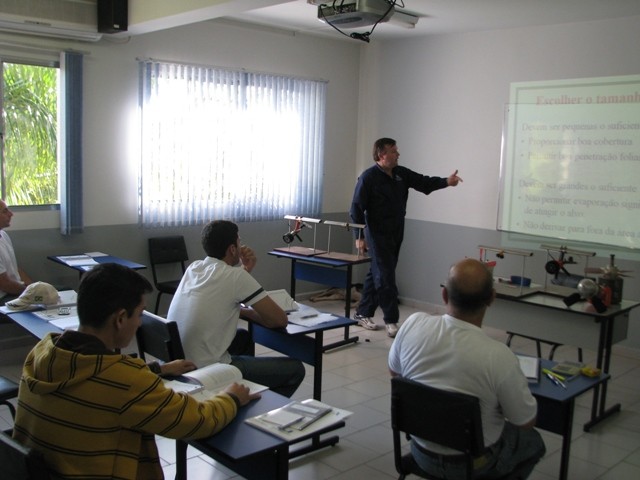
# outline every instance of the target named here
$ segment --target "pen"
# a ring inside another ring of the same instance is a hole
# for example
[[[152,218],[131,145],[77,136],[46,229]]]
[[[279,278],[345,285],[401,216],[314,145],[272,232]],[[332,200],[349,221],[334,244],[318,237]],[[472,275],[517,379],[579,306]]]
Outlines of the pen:
[[[308,314],[310,315],[306,315],[299,317],[302,319],[306,319],[313,318],[319,316],[316,314]]]
[[[287,430],[287,429],[295,424],[300,422],[305,417],[300,417],[293,420],[283,425],[278,426],[278,430],[283,430],[281,431]]]
[[[566,389],[566,385],[554,376],[550,374],[545,372],[545,374],[556,386],[560,386]]]

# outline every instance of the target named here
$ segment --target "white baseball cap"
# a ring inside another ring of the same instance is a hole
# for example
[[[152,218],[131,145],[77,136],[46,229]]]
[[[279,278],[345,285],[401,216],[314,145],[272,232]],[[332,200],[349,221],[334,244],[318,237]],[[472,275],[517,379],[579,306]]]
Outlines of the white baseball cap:
[[[58,292],[52,285],[44,282],[34,282],[26,287],[22,294],[17,298],[6,303],[6,306],[12,309],[17,310],[25,309],[33,305],[38,305],[42,304],[47,305],[53,305],[59,303],[60,299]]]

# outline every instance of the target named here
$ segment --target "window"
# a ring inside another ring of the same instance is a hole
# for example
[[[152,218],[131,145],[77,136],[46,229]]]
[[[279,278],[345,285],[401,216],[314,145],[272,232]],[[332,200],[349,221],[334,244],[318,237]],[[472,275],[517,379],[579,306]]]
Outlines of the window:
[[[2,115],[4,139],[1,158],[1,193],[8,205],[19,206],[59,204],[59,192],[57,151],[58,145],[58,120],[57,122],[59,70],[56,66],[44,66],[1,62],[2,76]]]
[[[219,217],[239,221],[277,220],[287,214],[317,216],[321,209],[326,82],[208,67],[148,61],[140,61],[142,133],[142,150],[140,184],[140,220],[144,226],[182,226],[200,224]]]

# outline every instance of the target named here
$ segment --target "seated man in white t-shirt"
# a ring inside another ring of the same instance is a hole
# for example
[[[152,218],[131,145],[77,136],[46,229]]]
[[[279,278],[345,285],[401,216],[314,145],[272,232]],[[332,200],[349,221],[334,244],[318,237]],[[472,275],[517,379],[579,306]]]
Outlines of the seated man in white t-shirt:
[[[515,355],[506,345],[489,337],[481,328],[486,310],[495,298],[492,274],[483,263],[473,259],[465,259],[452,266],[442,294],[446,306],[446,315],[432,316],[422,313],[413,314],[401,326],[389,353],[389,368],[392,376],[399,375],[440,389],[468,394],[479,398],[486,451],[474,461],[476,477],[491,478],[514,472],[521,478],[527,478],[537,462],[545,454],[545,445],[539,433],[533,429],[536,419],[537,405]],[[419,466],[428,473],[442,478],[455,479],[465,477],[465,465],[460,452],[414,437],[411,442],[412,453]]]
[[[294,393],[305,377],[305,369],[301,362],[287,357],[253,357],[254,345],[247,330],[238,328],[238,322],[241,316],[269,328],[285,328],[288,322],[286,314],[271,298],[251,274],[257,260],[253,250],[241,244],[237,225],[224,219],[208,223],[202,230],[202,244],[207,256],[202,260],[195,261],[188,267],[172,300],[167,318],[177,322],[185,353],[199,368],[216,362],[229,363],[239,368],[245,379],[268,386],[272,390],[289,397]]]
[[[10,238],[4,229],[10,226],[11,220],[13,216],[13,212],[9,209],[4,201],[0,199],[0,304],[3,304],[7,301],[18,297],[32,281],[30,277],[21,269],[18,267],[12,243]]]

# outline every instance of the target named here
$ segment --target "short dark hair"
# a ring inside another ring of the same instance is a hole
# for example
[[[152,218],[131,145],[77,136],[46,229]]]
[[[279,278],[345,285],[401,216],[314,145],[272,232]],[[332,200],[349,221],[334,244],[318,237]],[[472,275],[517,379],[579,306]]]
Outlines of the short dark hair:
[[[385,152],[388,147],[395,146],[397,142],[391,138],[384,137],[375,141],[373,148],[373,159],[375,163],[379,160],[379,156]]]
[[[110,315],[124,308],[130,317],[142,300],[144,294],[150,293],[153,289],[148,280],[130,268],[117,264],[110,263],[98,265],[83,275],[79,285],[77,299],[77,308],[80,324],[97,328],[102,328]]]
[[[216,220],[209,223],[203,228],[201,236],[202,244],[204,250],[207,255],[214,258],[221,259],[226,255],[227,248],[237,242],[238,238],[238,226],[233,222],[225,220]]]
[[[479,311],[489,305],[493,297],[493,276],[490,270],[486,266],[482,265],[483,277],[468,281],[471,279],[460,276],[449,276],[446,283],[446,288],[449,301],[453,307],[463,312],[474,313]]]

